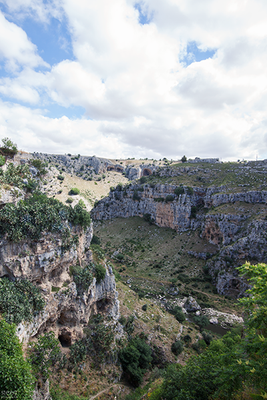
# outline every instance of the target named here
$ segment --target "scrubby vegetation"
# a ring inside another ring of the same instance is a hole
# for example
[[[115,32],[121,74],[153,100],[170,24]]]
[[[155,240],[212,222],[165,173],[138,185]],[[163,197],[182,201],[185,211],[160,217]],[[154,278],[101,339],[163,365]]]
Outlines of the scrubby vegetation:
[[[65,222],[68,221],[74,225],[79,225],[85,229],[90,225],[91,221],[89,213],[78,203],[74,208],[64,206],[61,202],[53,198],[49,198],[45,195],[40,193],[34,193],[31,197],[23,201],[19,201],[17,205],[9,203],[4,208],[0,210],[0,235],[6,235],[7,239],[17,241],[28,238],[33,239],[39,239],[43,231],[52,232],[61,232],[69,229]]]
[[[43,309],[45,303],[38,288],[26,279],[18,279],[14,281],[10,281],[7,277],[0,278],[0,312],[8,323],[13,323],[18,324],[24,320],[29,321],[39,312]]]

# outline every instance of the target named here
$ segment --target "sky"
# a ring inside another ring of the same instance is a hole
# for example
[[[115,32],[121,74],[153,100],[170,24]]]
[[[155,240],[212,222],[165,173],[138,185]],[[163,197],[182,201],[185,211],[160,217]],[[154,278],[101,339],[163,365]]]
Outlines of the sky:
[[[123,0],[0,0],[0,139],[8,137],[25,151],[63,154],[67,153],[112,158],[157,158],[180,159],[183,155],[194,158],[219,157],[223,161],[242,159],[251,160],[267,158],[267,1],[257,0]]]

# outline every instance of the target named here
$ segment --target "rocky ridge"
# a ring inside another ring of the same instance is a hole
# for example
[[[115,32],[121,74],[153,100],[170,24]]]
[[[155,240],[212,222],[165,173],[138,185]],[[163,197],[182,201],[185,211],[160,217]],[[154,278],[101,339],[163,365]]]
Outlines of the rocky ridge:
[[[159,226],[175,229],[178,233],[194,231],[198,230],[199,236],[218,247],[214,254],[206,253],[196,254],[192,252],[191,256],[200,257],[206,259],[209,270],[217,289],[220,294],[235,296],[243,295],[248,286],[238,275],[236,267],[247,261],[254,262],[267,262],[266,246],[267,242],[266,230],[267,226],[266,212],[258,213],[257,218],[252,218],[252,211],[248,213],[244,212],[244,206],[266,205],[267,199],[267,191],[251,191],[235,193],[227,193],[225,187],[213,187],[209,188],[197,187],[191,188],[183,187],[184,194],[177,194],[177,186],[173,185],[161,184],[145,185],[131,184],[124,187],[118,186],[115,190],[110,192],[109,196],[99,201],[91,213],[94,220],[105,220],[120,217],[131,217],[136,216],[143,217]],[[238,212],[224,213],[215,210],[224,204],[233,205],[238,208]]]

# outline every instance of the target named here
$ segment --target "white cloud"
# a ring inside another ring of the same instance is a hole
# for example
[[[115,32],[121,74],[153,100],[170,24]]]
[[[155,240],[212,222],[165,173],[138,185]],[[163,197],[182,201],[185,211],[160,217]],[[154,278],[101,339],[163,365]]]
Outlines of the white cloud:
[[[266,66],[267,62],[267,2],[260,0],[201,0],[144,0],[139,4],[152,20],[151,24],[139,25],[139,12],[134,8],[135,0],[69,0],[55,1],[55,9],[39,0],[10,0],[8,8],[19,16],[35,14],[45,23],[62,8],[68,21],[75,60],[63,60],[46,73],[34,72],[35,67],[43,64],[36,47],[29,41],[25,32],[2,17],[2,35],[9,35],[9,41],[0,43],[0,54],[14,67],[23,66],[23,70],[13,78],[3,78],[0,82],[0,92],[11,98],[35,104],[40,107],[46,105],[48,98],[65,107],[80,106],[86,110],[84,118],[71,120],[66,117],[56,119],[46,118],[44,110],[33,111],[10,104],[1,104],[4,114],[10,117],[2,123],[3,131],[18,135],[21,145],[31,138],[31,146],[35,150],[62,152],[75,152],[118,157],[127,156],[181,157],[184,153],[188,156],[217,156],[225,159],[254,158],[255,152],[267,158],[266,124],[267,86]],[[217,52],[211,59],[192,63],[189,67],[180,62],[185,54],[187,45],[192,40],[203,50],[214,48]]]
[[[7,69],[14,73],[21,66],[28,66],[33,68],[39,66],[48,66],[37,53],[37,48],[27,37],[26,33],[19,27],[13,23],[8,21],[0,11],[0,58],[5,60]]]

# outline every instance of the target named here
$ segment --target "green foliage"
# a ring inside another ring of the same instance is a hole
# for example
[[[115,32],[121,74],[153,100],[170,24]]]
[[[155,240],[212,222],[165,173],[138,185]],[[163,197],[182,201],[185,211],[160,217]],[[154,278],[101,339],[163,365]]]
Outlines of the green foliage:
[[[91,244],[90,249],[93,251],[94,255],[98,261],[101,260],[103,260],[105,258],[105,254],[103,250],[100,245],[96,244]]]
[[[170,313],[174,315],[178,322],[183,323],[181,322],[185,321],[185,316],[183,312],[181,307],[179,306],[175,306],[173,309],[172,306],[169,310]]]
[[[9,163],[6,171],[0,175],[0,183],[18,187],[19,188],[23,188],[25,185],[23,181],[24,179],[28,179],[28,181],[31,177],[31,174],[30,174],[28,165],[20,165],[16,166],[12,163]]]
[[[105,267],[100,264],[96,264],[95,267],[95,275],[97,283],[99,283],[104,279],[106,275],[106,271]]]
[[[200,329],[201,330],[206,327],[209,323],[209,321],[207,317],[203,315],[199,316],[195,315],[193,318],[194,323],[198,325]]]
[[[91,220],[89,212],[86,211],[83,205],[80,202],[74,206],[74,208],[69,207],[69,221],[75,225],[80,225],[84,230],[88,228],[90,226],[91,222]]]
[[[69,197],[68,199],[67,197],[66,203],[70,203],[69,204],[73,203],[74,199]]]
[[[119,353],[119,357],[125,377],[129,382],[131,384],[135,387],[139,386],[141,383],[145,372],[150,366],[152,359],[152,353],[151,349],[148,344],[147,345],[144,339],[136,338],[131,340],[127,347],[121,349]]]
[[[33,343],[31,347],[29,347],[29,357],[36,375],[37,374],[45,381],[47,380],[51,372],[51,367],[56,365],[61,360],[62,356],[58,339],[55,339],[54,332],[46,332],[43,336],[39,336],[38,341]]]
[[[80,192],[81,191],[77,188],[71,188],[69,192],[69,195],[78,195]]]
[[[147,304],[144,304],[142,307],[143,312],[144,311],[147,311]]]
[[[88,289],[91,284],[93,280],[93,274],[92,267],[93,266],[89,265],[83,268],[81,266],[77,265],[73,267],[72,267],[70,271],[72,273],[74,282],[77,285],[78,293],[82,293]]]
[[[100,238],[94,234],[93,235],[91,242],[91,246],[93,244],[100,245],[101,243]]]
[[[178,355],[182,353],[183,349],[183,344],[182,342],[178,340],[173,343],[172,342],[171,350],[174,354],[178,356]]]
[[[196,218],[197,208],[196,206],[192,206],[191,209],[190,219],[191,218]]]
[[[31,372],[30,364],[24,359],[21,345],[16,335],[16,328],[14,324],[11,325],[3,320],[0,320],[0,364],[0,399],[11,399],[11,398],[19,400],[31,400],[32,398],[34,379]]]
[[[45,302],[40,293],[39,289],[26,279],[22,279],[13,281],[9,281],[9,279],[5,277],[0,279],[0,311],[4,316],[5,320],[9,323],[13,323],[18,324],[24,320],[29,321],[38,313],[44,308]]]
[[[185,163],[187,161],[187,157],[184,155],[181,159],[182,163]]]
[[[174,193],[178,196],[182,194],[184,194],[184,189],[181,185],[180,187],[175,188]]]
[[[10,139],[6,137],[2,139],[2,147],[0,147],[0,151],[4,154],[11,156],[13,156],[18,153],[17,145],[10,140]]]
[[[114,340],[114,334],[112,326],[106,325],[104,322],[103,316],[99,314],[92,317],[88,324],[87,328],[85,328],[86,338],[87,342],[89,345],[88,351],[92,352],[93,350],[94,356],[94,360],[99,364],[103,362],[107,357],[108,355],[112,353],[112,349],[111,345]]]
[[[172,202],[174,200],[174,196],[172,195],[167,195],[165,199],[165,202]]]
[[[142,176],[140,179],[140,183],[142,184],[146,183],[147,179],[146,177]]]
[[[193,189],[192,187],[188,187],[187,186],[186,191],[188,195],[193,195],[194,194]]]
[[[57,178],[58,180],[63,181],[65,179],[63,175],[58,175]]]
[[[139,201],[141,198],[139,195],[137,190],[134,190],[133,199],[134,200],[135,200]]]
[[[58,387],[51,387],[50,392],[50,394],[52,398],[52,400],[88,400],[88,397],[83,397],[72,394],[67,393],[64,389],[64,391]]]
[[[41,175],[45,175],[47,172],[46,168],[46,164],[39,159],[32,159],[31,161],[31,165],[35,167],[39,172],[38,174]]]
[[[53,198],[48,198],[45,194],[36,193],[31,197],[25,201],[21,201],[16,205],[10,203],[0,210],[0,235],[7,234],[7,239],[17,241],[28,238],[33,239],[39,239],[43,231],[54,232],[61,232],[68,228],[66,226],[66,220],[67,220],[75,225],[79,225],[85,229],[90,225],[91,221],[89,213],[78,204],[73,208],[64,206],[61,202]]]
[[[150,216],[152,215],[149,213],[145,213],[143,216],[144,220],[150,223],[151,225],[154,221],[154,218]]]
[[[0,167],[4,165],[6,161],[4,156],[0,155]]]

